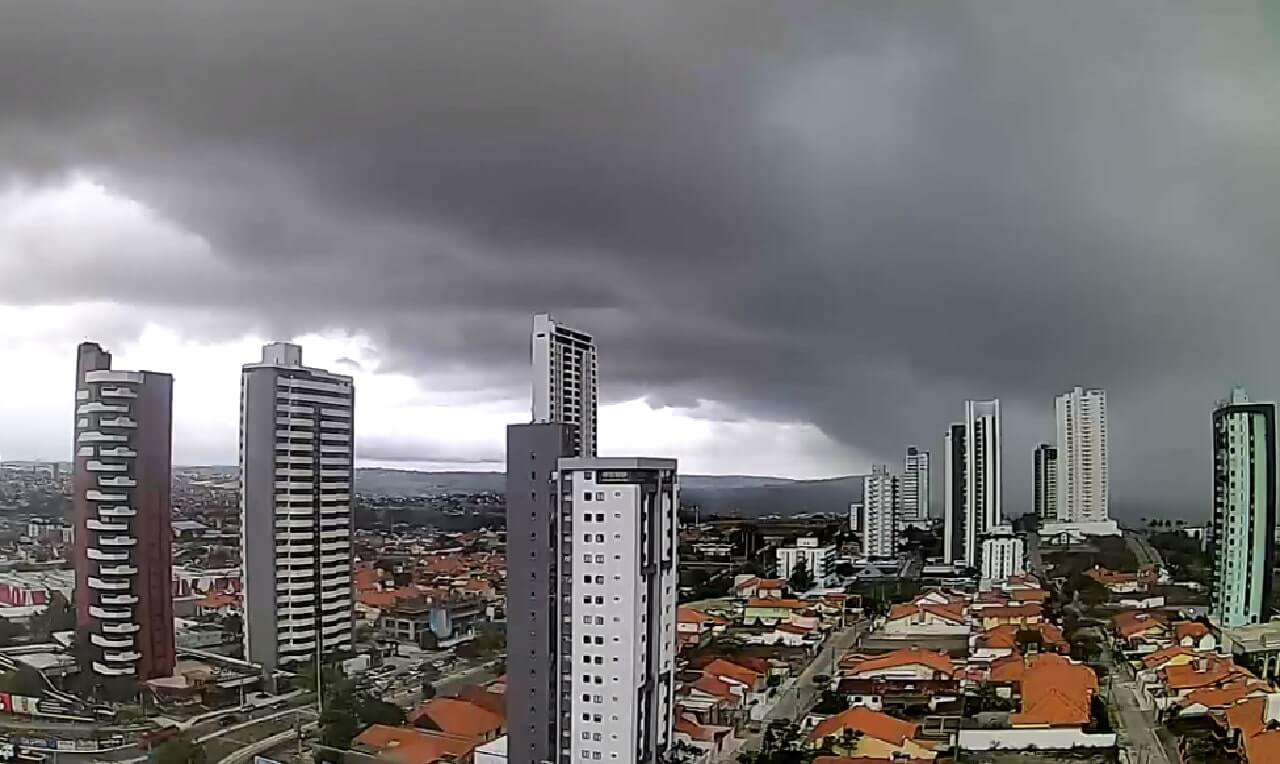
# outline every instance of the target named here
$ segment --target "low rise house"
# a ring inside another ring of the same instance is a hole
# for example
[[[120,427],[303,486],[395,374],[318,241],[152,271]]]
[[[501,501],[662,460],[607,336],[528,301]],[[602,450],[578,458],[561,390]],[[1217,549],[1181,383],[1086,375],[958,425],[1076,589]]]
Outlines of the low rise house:
[[[859,656],[851,656],[842,660],[840,665],[842,676],[853,679],[894,678],[899,679],[952,679],[956,673],[956,668],[950,657],[943,653],[914,649],[903,649],[879,656],[867,658]]]
[[[1007,625],[1012,625],[1023,628],[1033,628],[1043,620],[1042,607],[1036,603],[1025,603],[1027,604],[988,607],[973,611],[974,618],[978,621],[984,631]]]
[[[790,599],[759,598],[748,600],[743,608],[742,621],[743,625],[750,626],[754,625],[773,626],[791,621],[793,615],[802,613],[810,608],[810,604],[802,600]]]
[[[678,742],[682,742],[698,750],[701,754],[690,764],[702,764],[716,760],[728,749],[734,739],[732,727],[699,724],[696,720],[679,713],[674,722],[674,739]]]
[[[896,605],[891,608],[881,630],[885,635],[897,637],[935,635],[967,635],[971,629],[963,605],[939,604],[918,600],[914,602]]]
[[[1251,698],[1230,707],[1222,724],[1226,730],[1231,748],[1238,752],[1244,764],[1269,764],[1280,761],[1280,698],[1271,695],[1264,698]]]
[[[807,742],[811,749],[827,749],[848,757],[890,760],[914,759],[930,761],[938,757],[930,742],[918,740],[919,726],[867,708],[858,707],[850,709],[820,722],[808,733]]]
[[[1112,625],[1116,640],[1124,649],[1139,652],[1152,652],[1167,644],[1171,636],[1168,618],[1161,613],[1148,611],[1125,611],[1112,616]]]
[[[1149,591],[1158,584],[1158,570],[1153,566],[1141,566],[1136,573],[1128,573],[1109,570],[1101,565],[1097,565],[1084,574],[1102,584],[1111,592],[1117,594],[1123,594]]]
[[[498,737],[505,729],[505,721],[502,715],[491,712],[472,702],[457,698],[438,698],[431,698],[409,714],[408,722],[416,727],[440,732],[446,735],[472,740],[477,744],[490,741]]]
[[[1175,644],[1197,650],[1211,651],[1217,648],[1217,640],[1206,624],[1192,621],[1194,622],[1179,622],[1173,624],[1173,636]]]
[[[422,731],[410,728],[373,725],[360,734],[352,743],[352,750],[372,756],[376,759],[394,764],[439,764],[445,762],[468,762],[479,742],[469,738]]]

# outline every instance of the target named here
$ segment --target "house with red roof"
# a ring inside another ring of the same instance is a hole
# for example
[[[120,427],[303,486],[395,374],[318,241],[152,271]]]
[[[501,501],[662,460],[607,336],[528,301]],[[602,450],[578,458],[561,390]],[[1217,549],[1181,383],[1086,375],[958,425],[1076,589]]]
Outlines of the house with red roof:
[[[895,637],[958,635],[967,635],[970,630],[969,620],[963,604],[939,604],[918,600],[914,602],[896,605],[891,608],[881,629],[886,636]]]
[[[1172,624],[1174,643],[1181,646],[1203,651],[1212,651],[1217,649],[1218,643],[1215,636],[1206,624],[1199,622],[1177,622]]]
[[[389,764],[443,764],[447,762],[468,762],[473,752],[481,741],[475,739],[403,727],[394,727],[383,725],[373,725],[360,734],[352,743],[352,750]]]
[[[733,727],[700,723],[691,715],[678,713],[674,721],[674,741],[682,742],[698,750],[701,754],[696,761],[703,762],[712,761],[721,757],[732,746],[734,739]]]
[[[1269,764],[1280,761],[1280,703],[1274,703],[1271,698],[1249,698],[1228,708],[1224,719],[1218,722],[1228,736],[1228,749],[1234,749],[1245,764]]]
[[[932,761],[938,757],[931,742],[917,739],[920,726],[868,708],[857,707],[820,721],[805,737],[811,749],[827,748],[838,754],[856,759],[862,757],[880,760],[894,760],[913,759]]]
[[[1126,649],[1141,652],[1153,652],[1163,646],[1167,645],[1171,637],[1168,617],[1158,611],[1142,611],[1125,611],[1115,614],[1112,618],[1112,628],[1118,642]]]
[[[956,673],[956,668],[951,659],[944,653],[911,648],[899,650],[879,656],[871,657],[852,656],[840,662],[841,676],[853,679],[889,678],[900,679],[952,679]]]

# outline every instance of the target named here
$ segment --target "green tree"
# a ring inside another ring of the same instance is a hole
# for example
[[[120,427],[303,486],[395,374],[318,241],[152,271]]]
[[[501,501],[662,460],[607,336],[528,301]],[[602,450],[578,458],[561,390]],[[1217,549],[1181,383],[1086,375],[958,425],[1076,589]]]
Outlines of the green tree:
[[[363,725],[380,724],[390,726],[398,726],[405,723],[406,717],[404,710],[398,706],[378,698],[362,696],[356,702],[356,713],[357,717]]]
[[[824,689],[813,709],[814,713],[826,715],[833,715],[841,713],[849,708],[849,702],[847,697],[839,692],[828,689]]]
[[[224,618],[222,622],[222,629],[225,641],[231,642],[240,641],[243,636],[243,617],[237,614],[232,614]]]
[[[769,724],[763,735],[760,750],[756,752],[739,754],[738,759],[739,764],[811,764],[815,755],[814,751],[805,750],[801,744],[799,730],[793,722],[785,721],[776,721]]]
[[[0,646],[11,646],[22,637],[26,635],[26,629],[21,625],[12,621],[0,620]]]
[[[53,592],[44,611],[31,618],[29,627],[32,635],[39,640],[47,640],[53,633],[72,630],[76,627],[74,610],[68,600],[59,592]]]
[[[30,697],[39,697],[44,693],[46,686],[43,678],[40,672],[34,668],[20,663],[17,669],[0,674],[0,692]]]
[[[799,592],[803,592],[812,587],[814,582],[805,557],[801,556],[796,561],[792,568],[788,581],[792,590]]]
[[[353,682],[345,678],[332,684],[325,696],[324,708],[318,721],[321,729],[320,744],[327,747],[347,750],[357,733],[356,702]]]
[[[430,699],[435,697],[437,693],[435,685],[429,681],[425,681],[422,686],[421,693],[424,700]]]
[[[205,764],[207,757],[205,747],[196,744],[185,735],[178,735],[165,742],[155,751],[154,758],[155,764]]]

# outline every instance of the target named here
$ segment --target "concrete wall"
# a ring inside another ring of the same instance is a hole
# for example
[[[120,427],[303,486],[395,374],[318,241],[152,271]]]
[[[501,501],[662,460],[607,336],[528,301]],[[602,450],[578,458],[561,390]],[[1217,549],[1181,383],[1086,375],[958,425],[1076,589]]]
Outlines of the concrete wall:
[[[268,672],[278,666],[276,608],[275,496],[275,398],[276,372],[272,369],[251,369],[243,375],[243,471],[241,477],[242,547],[244,574],[245,658],[262,664]]]
[[[1067,750],[1073,748],[1111,748],[1117,745],[1117,734],[1090,734],[1074,728],[1070,729],[1013,729],[991,730],[961,730],[958,734],[958,745],[963,750],[1025,750],[1033,748],[1040,750]]]

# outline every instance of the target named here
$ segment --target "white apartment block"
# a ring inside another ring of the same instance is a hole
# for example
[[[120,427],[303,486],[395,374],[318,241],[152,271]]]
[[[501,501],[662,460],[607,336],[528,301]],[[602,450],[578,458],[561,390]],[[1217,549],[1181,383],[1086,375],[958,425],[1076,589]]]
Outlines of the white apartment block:
[[[623,764],[655,764],[663,759],[673,740],[676,644],[678,492],[676,460],[576,457],[559,459],[557,477],[561,505],[559,558],[570,568],[558,577],[560,590],[554,601],[562,610],[554,622],[559,625],[561,655],[557,713],[560,732],[557,764],[600,762]]]
[[[533,385],[532,390],[532,419],[534,423],[555,422],[573,425],[576,429],[576,454],[593,457],[597,451],[597,354],[592,336],[558,323],[547,314],[537,314],[533,318],[532,342]]]
[[[999,526],[991,531],[982,541],[981,564],[982,578],[997,581],[1024,574],[1026,570],[1025,542],[1021,536],[1015,534],[1010,526]]]
[[[930,515],[930,453],[912,446],[907,448],[901,483],[901,519],[905,522],[925,521]]]
[[[261,362],[243,366],[241,397],[241,495],[245,657],[270,669],[352,650],[353,608],[352,528],[354,388],[350,377],[303,366],[300,346],[277,342],[264,347]]]
[[[869,558],[894,558],[897,552],[897,536],[900,501],[900,477],[890,474],[886,465],[875,465],[872,469],[872,474],[864,478],[862,531],[862,555]]]
[[[1099,522],[1109,519],[1109,478],[1106,395],[1104,390],[1077,387],[1058,396],[1055,402],[1057,431],[1057,519],[1061,522]]]
[[[836,560],[836,548],[832,546],[821,546],[817,538],[804,537],[797,540],[795,547],[780,547],[775,550],[776,574],[779,578],[789,579],[799,561],[803,560],[815,584],[821,584],[833,574]]]

